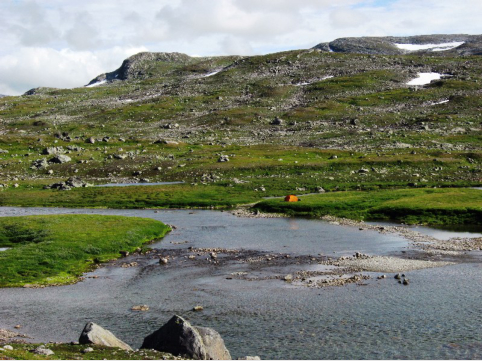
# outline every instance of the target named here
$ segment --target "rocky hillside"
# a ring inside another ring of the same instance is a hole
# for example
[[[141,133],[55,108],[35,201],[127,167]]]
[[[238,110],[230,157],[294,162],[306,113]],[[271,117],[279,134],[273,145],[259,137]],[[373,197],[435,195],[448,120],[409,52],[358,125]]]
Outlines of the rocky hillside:
[[[343,172],[346,181],[355,186],[360,182],[351,172],[358,172],[363,164],[364,181],[386,179],[384,174],[372,173],[373,165],[364,162],[371,157],[392,165],[397,174],[393,181],[415,183],[412,175],[454,183],[463,179],[475,182],[479,179],[482,156],[482,57],[477,55],[479,36],[454,35],[404,38],[376,38],[342,39],[312,49],[296,50],[257,56],[192,57],[177,53],[140,53],[125,60],[117,70],[98,76],[85,87],[70,89],[35,88],[21,96],[0,98],[0,164],[4,178],[17,179],[23,176],[56,179],[57,183],[69,177],[80,176],[92,184],[94,177],[112,180],[133,177],[137,179],[215,182],[228,175],[227,168],[232,169],[232,178],[241,185],[240,168],[256,173],[260,183],[255,189],[264,189],[272,173],[287,162],[296,168],[295,174],[310,184],[309,173],[317,169],[323,152],[330,152],[329,182],[336,187]],[[72,160],[60,163],[49,150],[60,151]],[[449,163],[433,167],[433,160],[444,156]],[[408,167],[406,161],[414,157],[424,165]],[[219,168],[221,163],[225,172],[213,174],[210,170]]]
[[[482,55],[482,36],[478,35],[426,35],[406,37],[373,37],[343,38],[337,39],[331,42],[317,44],[314,48],[325,52],[348,53],[370,54],[381,55],[397,55],[413,53],[422,54],[453,55]]]

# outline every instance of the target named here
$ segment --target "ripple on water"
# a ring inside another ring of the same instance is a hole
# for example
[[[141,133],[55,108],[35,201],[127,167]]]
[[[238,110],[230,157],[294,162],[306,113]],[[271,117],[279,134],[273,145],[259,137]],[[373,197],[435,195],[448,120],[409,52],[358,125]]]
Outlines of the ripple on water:
[[[233,270],[211,267],[162,267],[148,263],[145,267],[123,269],[109,266],[96,270],[97,279],[88,279],[76,285],[44,289],[0,289],[0,327],[22,324],[24,332],[44,341],[55,339],[66,341],[76,340],[85,323],[91,321],[101,324],[135,347],[140,346],[143,337],[159,327],[175,313],[188,317],[193,324],[212,327],[221,333],[234,358],[249,355],[270,359],[391,359],[395,358],[418,359],[454,359],[482,357],[480,325],[482,321],[482,283],[480,279],[482,268],[480,264],[464,264],[409,272],[410,286],[402,286],[391,276],[382,280],[370,279],[365,286],[351,286],[317,289],[290,286],[281,280],[247,281],[225,278]],[[320,248],[331,231],[319,222],[300,220],[298,229],[311,227],[311,240],[304,246],[302,237],[289,239],[297,232],[289,233],[283,239],[269,241],[269,236],[258,232],[274,232],[275,228],[289,229],[292,223],[278,220],[250,220],[233,217],[226,213],[205,212],[169,211],[164,212],[96,210],[95,213],[153,216],[179,227],[157,246],[181,247],[168,243],[173,240],[187,240],[196,246],[232,242],[232,246],[251,245],[262,248],[263,242],[268,241],[268,248],[283,250],[285,245],[311,252],[318,239]],[[229,225],[234,230],[225,237],[224,228],[201,231],[203,226]],[[338,227],[338,238],[359,236],[369,232],[342,233],[347,227]],[[134,313],[129,310],[134,304],[148,304],[149,312]],[[364,238],[354,238],[340,248],[345,249],[359,244]],[[202,304],[204,312],[192,312],[192,306]],[[372,231],[366,239],[379,235]],[[271,233],[272,238],[282,233]],[[327,245],[326,249],[339,249]],[[63,213],[74,212],[63,209]]]

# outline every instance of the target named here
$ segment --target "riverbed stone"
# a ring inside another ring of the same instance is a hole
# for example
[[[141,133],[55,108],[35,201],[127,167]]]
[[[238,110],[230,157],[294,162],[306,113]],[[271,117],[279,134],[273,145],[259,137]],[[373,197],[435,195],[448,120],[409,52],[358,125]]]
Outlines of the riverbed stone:
[[[36,354],[44,356],[49,356],[54,355],[54,352],[51,350],[42,345],[33,350],[33,353]]]
[[[88,322],[84,328],[79,339],[79,344],[92,344],[120,348],[126,350],[132,351],[131,347],[122,341],[120,340],[109,331],[96,324],[92,322]]]
[[[203,360],[213,359],[224,360],[231,360],[231,356],[226,348],[220,335],[214,330],[210,328],[192,326],[189,322],[176,314],[164,325],[161,328],[145,338],[141,348],[148,349],[154,349],[161,352],[167,352],[179,356],[183,356],[194,359]]]

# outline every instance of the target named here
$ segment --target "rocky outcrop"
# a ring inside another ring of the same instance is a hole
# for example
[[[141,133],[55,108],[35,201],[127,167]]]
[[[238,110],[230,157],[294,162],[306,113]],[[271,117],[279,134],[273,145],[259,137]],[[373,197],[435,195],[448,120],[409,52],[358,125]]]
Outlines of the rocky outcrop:
[[[90,187],[93,185],[91,184],[86,182],[81,179],[82,178],[76,177],[71,177],[66,180],[66,181],[58,183],[54,183],[48,186],[43,187],[47,189],[70,190],[72,188]]]
[[[112,72],[102,74],[90,81],[88,85],[90,85],[104,81],[110,82],[120,80],[142,79],[146,77],[148,68],[151,67],[153,63],[160,62],[187,64],[193,59],[185,54],[175,52],[171,53],[159,52],[160,53],[142,52],[125,59],[120,68]]]
[[[71,161],[71,159],[69,156],[61,154],[55,156],[49,160],[50,163],[54,163],[61,164],[66,163]]]
[[[181,355],[190,358],[201,360],[215,359],[224,360],[230,360],[231,356],[226,348],[220,335],[214,330],[209,328],[193,326],[180,316],[175,315],[164,325],[161,328],[145,338],[141,348],[150,349],[154,349],[158,351],[170,353],[174,355]]]
[[[58,90],[58,88],[46,87],[38,87],[29,90],[22,95],[26,95],[24,96],[32,95],[42,95],[55,90]]]
[[[88,322],[84,328],[79,339],[79,344],[92,344],[120,348],[126,350],[132,351],[132,348],[128,345],[114,336],[111,332],[92,322]]]
[[[482,36],[478,35],[467,35],[463,34],[447,35],[440,34],[438,35],[425,35],[405,37],[358,37],[340,38],[330,42],[317,44],[314,48],[326,52],[349,53],[355,53],[377,55],[397,55],[415,52],[416,53],[427,53],[443,55],[449,53],[455,53],[461,55],[482,55]],[[463,44],[453,49],[442,51],[433,52],[429,50],[408,51],[403,49],[398,48],[395,44],[411,44],[416,45],[452,43],[453,42],[462,42]]]

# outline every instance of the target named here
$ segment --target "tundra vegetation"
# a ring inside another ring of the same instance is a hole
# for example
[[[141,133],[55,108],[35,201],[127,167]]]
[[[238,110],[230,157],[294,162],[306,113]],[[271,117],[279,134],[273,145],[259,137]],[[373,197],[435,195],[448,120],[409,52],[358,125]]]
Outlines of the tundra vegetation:
[[[144,244],[158,238],[161,238],[171,229],[159,221],[130,217],[87,215],[50,215],[48,216],[4,217],[0,218],[0,247],[9,249],[0,253],[0,287],[13,287],[17,286],[32,287],[63,284],[75,282],[85,272],[94,268],[100,263],[121,257],[121,253],[141,251]]]
[[[177,53],[141,53],[126,59],[118,70],[98,76],[85,87],[71,89],[35,88],[20,96],[0,97],[0,206],[96,207],[127,208],[194,208],[228,209],[247,204],[254,210],[312,217],[331,215],[359,220],[378,219],[430,224],[482,224],[482,191],[469,188],[482,186],[482,56],[482,37],[440,35],[409,38],[340,39],[308,49],[253,56],[192,57]],[[0,248],[10,248],[0,253],[0,287],[23,286],[34,287],[75,282],[87,269],[140,248],[150,240],[164,236],[170,227],[153,220],[109,216],[65,215],[0,218]],[[84,345],[52,344],[47,346],[56,353],[48,359],[156,359],[171,357],[154,351],[128,352],[95,346],[86,354]],[[394,43],[445,43],[454,41],[466,43],[452,50],[410,52],[397,48]],[[39,359],[48,358],[32,353],[33,345],[14,344],[13,350],[3,350],[0,358]],[[108,183],[174,182],[182,180],[182,184],[122,187],[86,187]],[[440,73],[441,79],[419,87],[406,84],[421,73]],[[295,193],[302,201],[288,204],[280,197]]]
[[[379,217],[401,219],[391,206],[383,206],[375,201],[389,194],[406,200],[403,219],[426,223],[480,222],[480,217],[447,217],[436,211],[426,215],[419,209],[433,204],[438,209],[466,209],[463,199],[470,198],[470,210],[480,210],[477,193],[454,188],[481,186],[482,182],[481,83],[482,59],[468,42],[456,51],[407,53],[379,39],[365,43],[351,39],[332,42],[334,52],[328,52],[324,43],[314,49],[290,51],[259,56],[190,57],[180,53],[140,53],[126,60],[118,70],[98,76],[86,87],[71,89],[36,88],[21,96],[0,98],[0,181],[3,186],[0,196],[0,205],[35,206],[147,208],[181,207],[230,208],[292,193],[299,195],[318,192],[322,188],[326,194],[304,199],[320,206],[301,212],[310,215],[323,213],[338,214],[358,197],[372,198],[377,209],[344,211],[343,216],[362,218]],[[89,183],[184,181],[184,184],[118,188],[76,188],[66,192],[44,187],[76,176]],[[424,86],[409,87],[406,83],[424,71],[442,74],[441,79]],[[424,37],[415,41],[442,42],[467,40],[446,36],[439,39]],[[275,208],[293,213],[301,204]],[[276,201],[265,201],[257,208],[272,209]]]

